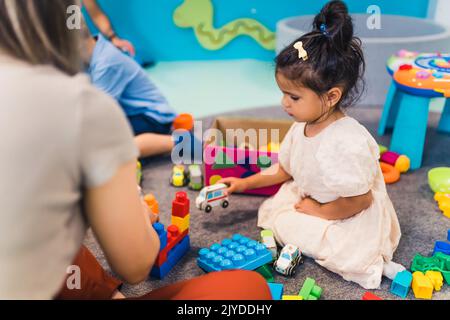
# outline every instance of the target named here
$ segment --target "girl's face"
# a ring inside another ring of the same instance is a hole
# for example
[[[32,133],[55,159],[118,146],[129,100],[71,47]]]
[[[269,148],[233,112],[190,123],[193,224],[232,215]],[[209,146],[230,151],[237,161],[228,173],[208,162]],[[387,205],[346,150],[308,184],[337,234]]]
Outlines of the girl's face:
[[[285,111],[298,122],[312,122],[317,120],[329,109],[324,106],[323,101],[315,92],[310,89],[300,86],[288,79],[281,73],[277,71],[276,80],[279,87],[283,94],[282,105]]]

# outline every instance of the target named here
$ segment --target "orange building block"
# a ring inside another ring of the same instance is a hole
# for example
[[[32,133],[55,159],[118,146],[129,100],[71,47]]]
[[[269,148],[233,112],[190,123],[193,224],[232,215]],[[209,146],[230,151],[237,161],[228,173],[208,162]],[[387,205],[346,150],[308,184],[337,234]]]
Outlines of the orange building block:
[[[420,271],[417,271],[413,273],[413,276],[412,287],[415,297],[421,299],[431,299],[434,287],[432,281]]]
[[[194,123],[193,115],[185,113],[177,116],[173,123],[173,126],[174,130],[178,130],[183,129],[189,131],[190,131],[193,129]]]
[[[159,214],[159,205],[156,199],[153,194],[149,194],[144,197],[144,201],[146,202],[148,206],[150,211],[154,214]]]

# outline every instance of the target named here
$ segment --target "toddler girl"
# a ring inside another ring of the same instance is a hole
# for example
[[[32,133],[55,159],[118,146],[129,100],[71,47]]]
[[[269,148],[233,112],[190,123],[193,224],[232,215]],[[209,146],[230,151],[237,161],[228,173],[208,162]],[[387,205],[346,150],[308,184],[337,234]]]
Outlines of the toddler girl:
[[[303,36],[281,52],[276,59],[276,80],[283,94],[282,105],[286,112],[296,121],[284,139],[279,156],[279,163],[264,172],[245,179],[229,178],[219,182],[229,184],[229,193],[284,183],[279,192],[273,197],[264,202],[259,211],[258,226],[267,229],[272,229],[280,245],[293,244],[299,247],[303,254],[314,258],[318,264],[367,289],[379,288],[383,274],[391,278],[405,268],[391,261],[399,242],[401,233],[396,213],[387,193],[379,163],[379,147],[367,130],[355,120],[344,113],[345,109],[354,104],[362,91],[362,78],[364,71],[364,58],[359,39],[354,37],[352,20],[344,3],[340,1],[330,1],[315,18],[313,31]]]

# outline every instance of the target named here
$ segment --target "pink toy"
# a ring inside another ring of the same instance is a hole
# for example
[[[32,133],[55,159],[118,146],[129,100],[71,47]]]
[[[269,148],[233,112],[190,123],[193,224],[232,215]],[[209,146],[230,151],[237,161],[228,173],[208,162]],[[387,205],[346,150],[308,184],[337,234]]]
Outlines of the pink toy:
[[[258,158],[270,159],[272,165],[278,163],[278,153],[264,152],[253,150],[243,150],[235,148],[208,145],[205,148],[205,185],[208,186],[215,184],[218,179],[230,177],[246,178],[247,177],[260,172],[261,168],[258,164]],[[246,191],[245,194],[271,196],[277,193],[281,185],[268,187]],[[225,159],[222,164],[217,164],[217,158],[221,159]]]
[[[400,173],[404,173],[408,171],[410,168],[410,160],[407,156],[403,155],[400,155],[394,152],[390,151],[385,151],[381,156],[380,161],[391,165],[395,167]]]

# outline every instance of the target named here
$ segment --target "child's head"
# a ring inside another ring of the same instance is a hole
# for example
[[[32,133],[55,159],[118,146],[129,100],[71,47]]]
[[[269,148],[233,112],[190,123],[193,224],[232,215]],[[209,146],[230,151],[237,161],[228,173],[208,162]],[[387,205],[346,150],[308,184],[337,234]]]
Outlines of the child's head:
[[[353,35],[353,24],[346,5],[341,1],[330,1],[315,18],[313,24],[313,31],[304,35],[282,51],[276,58],[276,76],[277,82],[284,95],[282,103],[287,112],[297,121],[311,123],[324,120],[337,110],[342,110],[351,105],[360,97],[364,86],[363,78],[365,63],[360,40]]]

